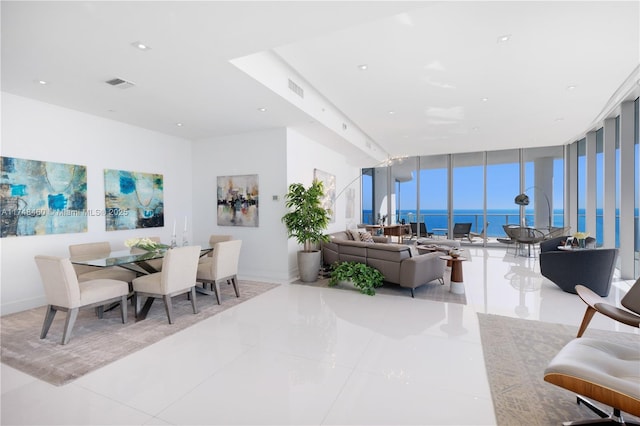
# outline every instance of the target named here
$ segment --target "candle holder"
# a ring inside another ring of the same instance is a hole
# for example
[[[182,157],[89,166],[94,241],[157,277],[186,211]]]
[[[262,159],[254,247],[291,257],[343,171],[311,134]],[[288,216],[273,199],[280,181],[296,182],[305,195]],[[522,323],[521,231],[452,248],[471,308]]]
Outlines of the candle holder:
[[[188,238],[187,237],[187,233],[185,232],[182,237],[182,246],[188,246],[189,244]]]
[[[177,241],[176,234],[174,233],[171,238],[170,247],[173,248],[177,247]]]

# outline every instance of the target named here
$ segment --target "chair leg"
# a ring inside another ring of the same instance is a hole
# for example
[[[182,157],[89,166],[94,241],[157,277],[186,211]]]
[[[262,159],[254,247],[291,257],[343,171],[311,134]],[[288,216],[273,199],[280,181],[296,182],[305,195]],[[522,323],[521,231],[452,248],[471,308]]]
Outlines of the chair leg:
[[[218,281],[213,281],[212,283],[211,281],[211,286],[215,293],[216,298],[219,305],[221,304],[220,291],[220,289]]]
[[[411,288],[411,295],[413,299],[414,297],[414,288]]]
[[[173,318],[172,301],[170,296],[168,295],[163,295],[163,299],[169,323],[173,325]]]
[[[46,336],[54,318],[57,312],[57,311],[52,305],[48,305],[44,320],[43,325],[41,332],[40,339],[44,339]]]
[[[193,313],[196,314],[198,313],[196,303],[196,293],[195,286],[191,288],[191,293],[190,291],[191,297],[191,302],[193,310]]]
[[[237,276],[234,275],[232,278],[232,283],[235,291],[236,297],[240,297],[240,294],[237,280]]]
[[[72,329],[76,320],[80,308],[74,308],[68,310],[62,339],[62,345],[67,344],[70,338]]]
[[[124,325],[127,321],[127,295],[123,295],[125,296],[122,296],[120,304],[121,306],[121,314],[122,322]]]
[[[589,324],[591,320],[596,312],[596,309],[590,306],[587,306],[583,319],[578,332],[577,335],[578,338],[582,336]]]
[[[99,319],[103,319],[104,313],[104,306],[102,305],[96,307],[96,313]]]

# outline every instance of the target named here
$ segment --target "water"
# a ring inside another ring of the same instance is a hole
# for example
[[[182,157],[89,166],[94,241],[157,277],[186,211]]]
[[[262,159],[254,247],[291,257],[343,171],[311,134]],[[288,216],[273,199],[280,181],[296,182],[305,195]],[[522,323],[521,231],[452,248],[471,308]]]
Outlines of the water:
[[[405,223],[414,222],[425,222],[428,232],[433,232],[434,229],[446,229],[448,225],[448,210],[421,210],[418,218],[415,210],[400,210],[395,222],[400,223],[404,219]],[[503,229],[503,225],[511,224],[520,225],[519,208],[513,209],[487,209],[487,237],[506,237]],[[481,233],[483,229],[483,209],[473,209],[471,210],[454,210],[453,223],[468,222],[472,223],[472,232]],[[552,217],[553,227],[564,227],[564,209],[554,209]],[[586,217],[584,209],[580,209],[578,213],[578,229],[570,232],[584,231],[586,227]],[[602,210],[598,209],[596,213],[596,230],[600,232],[603,228],[603,219]],[[363,223],[375,223],[371,210],[363,210]],[[527,226],[535,226],[533,210],[525,210]],[[595,235],[598,245],[602,245],[602,231]],[[619,217],[616,213],[616,242],[619,241],[618,228]],[[636,212],[636,221],[638,216]]]

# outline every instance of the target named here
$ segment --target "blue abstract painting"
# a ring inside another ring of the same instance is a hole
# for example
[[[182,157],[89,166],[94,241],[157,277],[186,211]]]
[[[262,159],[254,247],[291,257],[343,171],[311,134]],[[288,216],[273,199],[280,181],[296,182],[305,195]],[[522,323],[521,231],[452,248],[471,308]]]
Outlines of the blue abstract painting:
[[[94,212],[87,211],[87,187],[86,166],[24,159],[9,157],[0,157],[0,183],[1,237],[87,232],[87,217]]]
[[[105,222],[107,231],[160,227],[164,227],[163,174],[158,174],[104,169],[105,183]]]

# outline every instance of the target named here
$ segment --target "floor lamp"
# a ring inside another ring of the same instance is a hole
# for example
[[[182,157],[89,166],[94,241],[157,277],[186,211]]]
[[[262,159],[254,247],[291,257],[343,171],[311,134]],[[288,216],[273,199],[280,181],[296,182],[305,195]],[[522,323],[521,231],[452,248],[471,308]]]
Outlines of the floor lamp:
[[[515,204],[521,206],[525,206],[529,205],[530,201],[529,196],[525,193],[531,189],[538,189],[543,195],[546,201],[548,210],[548,228],[551,229],[552,227],[552,217],[551,206],[550,201],[546,194],[537,187],[529,187],[522,193],[516,196],[514,200]]]

